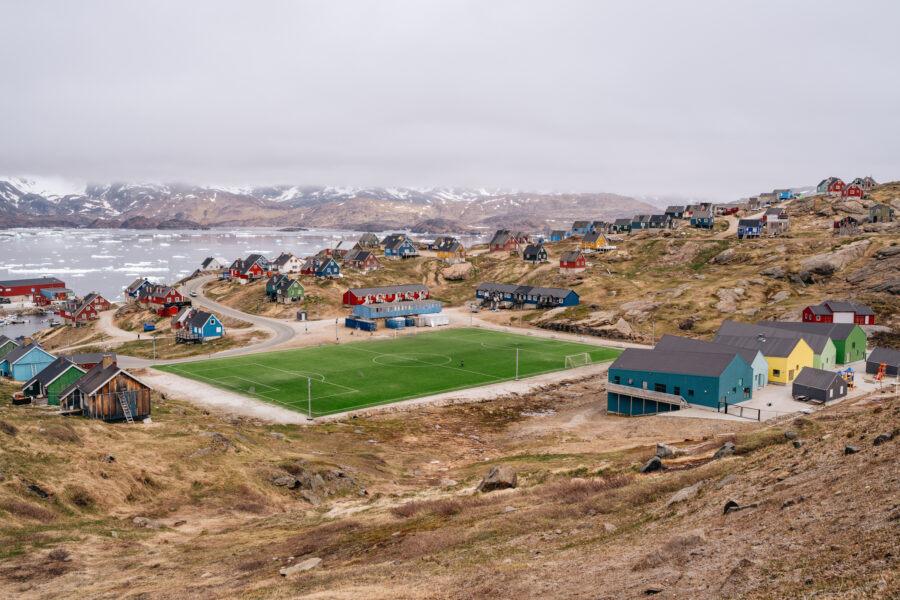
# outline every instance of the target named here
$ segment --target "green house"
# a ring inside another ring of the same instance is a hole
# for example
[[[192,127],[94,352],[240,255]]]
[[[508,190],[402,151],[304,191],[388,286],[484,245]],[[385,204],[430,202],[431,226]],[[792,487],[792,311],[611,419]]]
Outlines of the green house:
[[[83,375],[85,371],[65,358],[59,357],[53,362],[28,381],[23,386],[23,392],[33,399],[46,397],[49,405],[60,405],[59,394]]]
[[[826,336],[832,340],[835,348],[834,364],[842,365],[862,360],[866,357],[867,336],[865,332],[859,325],[851,323],[827,323],[768,321],[759,323],[762,325]]]
[[[808,329],[801,329],[789,327],[783,327],[783,322],[779,322],[775,325],[771,322],[761,322],[756,325],[725,320],[720,327],[717,333],[726,336],[736,336],[749,339],[770,338],[802,339],[813,351],[813,364],[808,366],[819,369],[827,370],[833,368],[836,363],[836,346],[824,332],[814,332]]]
[[[870,207],[869,212],[870,222],[875,223],[892,222],[894,218],[894,209],[886,204],[877,204]]]
[[[0,360],[19,345],[13,340],[4,335],[0,335]]]
[[[275,274],[266,281],[265,292],[271,301],[275,301],[277,294],[279,285],[284,281],[290,278],[285,274]]]
[[[298,280],[285,278],[276,286],[275,295],[275,299],[277,302],[288,303],[300,300],[304,297],[305,290]]]

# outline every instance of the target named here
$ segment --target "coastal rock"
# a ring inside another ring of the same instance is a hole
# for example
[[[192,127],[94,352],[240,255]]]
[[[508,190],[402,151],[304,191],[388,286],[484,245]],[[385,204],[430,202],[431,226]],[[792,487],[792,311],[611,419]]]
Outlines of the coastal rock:
[[[517,485],[517,472],[510,467],[501,465],[492,467],[489,472],[477,486],[476,491],[487,493],[493,491],[502,489],[515,488]]]
[[[470,279],[474,271],[474,266],[468,262],[461,262],[448,266],[441,270],[441,274],[447,281],[460,281]]]
[[[862,257],[871,241],[867,239],[851,243],[832,252],[818,255],[811,257],[800,262],[804,269],[814,274],[826,276],[830,276],[843,269],[849,264]]]

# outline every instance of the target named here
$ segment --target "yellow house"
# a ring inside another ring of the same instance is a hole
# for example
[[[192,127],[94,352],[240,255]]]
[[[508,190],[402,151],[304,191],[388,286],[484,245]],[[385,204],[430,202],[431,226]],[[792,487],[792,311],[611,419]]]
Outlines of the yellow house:
[[[753,337],[749,336],[717,335],[714,341],[732,346],[757,349],[761,352],[768,363],[769,368],[768,379],[770,383],[788,384],[792,382],[799,374],[803,367],[813,368],[814,362],[814,352],[807,342],[798,338],[783,338],[761,335]]]
[[[465,262],[466,257],[466,251],[464,247],[459,241],[454,238],[444,238],[434,247],[438,257],[449,263]]]
[[[581,247],[584,249],[605,250],[612,248],[607,238],[601,232],[589,232],[583,236]]]

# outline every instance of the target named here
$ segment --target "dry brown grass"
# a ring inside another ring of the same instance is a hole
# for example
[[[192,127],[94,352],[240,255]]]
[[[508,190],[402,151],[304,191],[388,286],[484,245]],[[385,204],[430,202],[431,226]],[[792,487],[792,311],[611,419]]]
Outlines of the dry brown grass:
[[[660,566],[665,563],[676,564],[683,563],[688,557],[688,551],[704,543],[705,539],[702,531],[696,530],[676,535],[663,544],[661,548],[647,554],[632,566],[632,571],[641,571],[651,569]]]
[[[11,514],[21,517],[44,522],[52,521],[57,516],[54,512],[45,508],[24,502],[16,501],[7,501],[0,504],[0,508],[2,508]]]
[[[18,432],[18,429],[13,425],[4,421],[0,421],[0,431],[11,436],[15,436]]]
[[[399,518],[407,518],[423,514],[430,514],[439,517],[448,517],[461,512],[465,506],[460,500],[454,499],[439,499],[441,500],[419,501],[415,501],[407,502],[391,508],[391,514]]]

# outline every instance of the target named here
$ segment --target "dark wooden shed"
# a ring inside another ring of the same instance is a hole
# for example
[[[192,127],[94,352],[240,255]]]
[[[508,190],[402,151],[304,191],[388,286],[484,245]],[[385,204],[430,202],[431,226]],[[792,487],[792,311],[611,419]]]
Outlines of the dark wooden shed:
[[[130,423],[137,419],[143,419],[151,414],[151,388],[112,362],[111,357],[104,356],[103,361],[90,370],[60,394],[61,413],[83,414],[88,417],[108,421],[126,421]]]
[[[811,399],[825,402],[844,397],[848,391],[847,382],[835,372],[804,366],[792,384],[792,397],[806,396]]]

